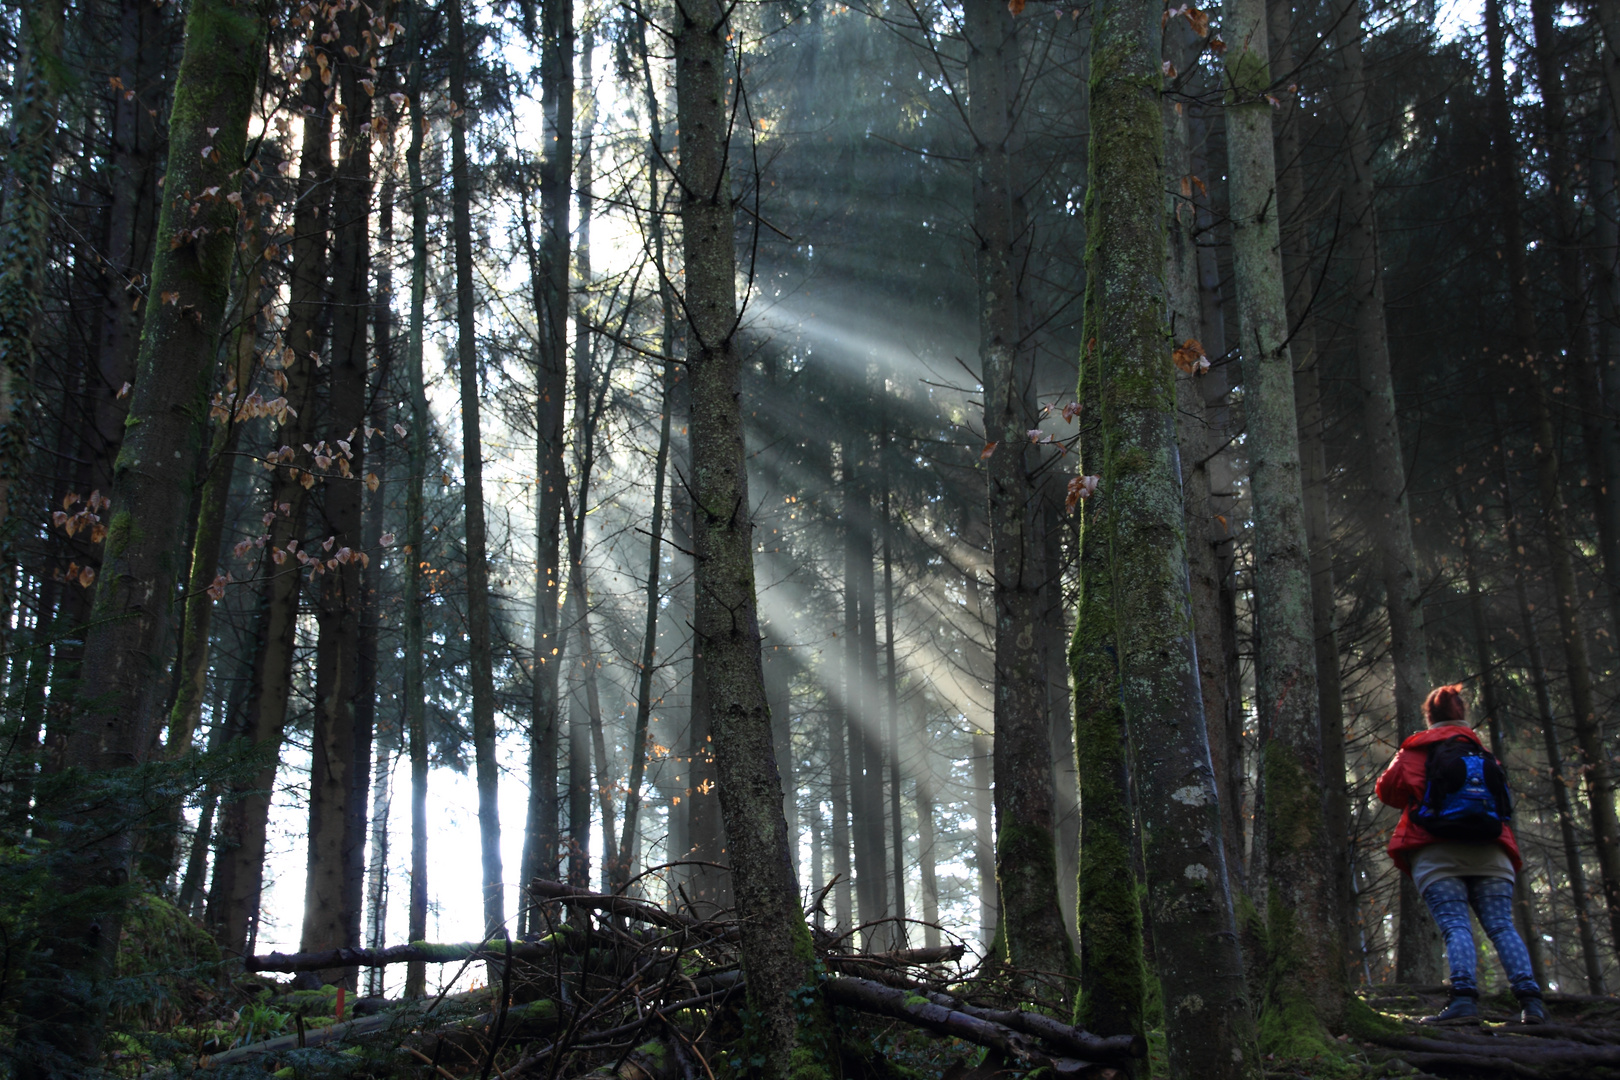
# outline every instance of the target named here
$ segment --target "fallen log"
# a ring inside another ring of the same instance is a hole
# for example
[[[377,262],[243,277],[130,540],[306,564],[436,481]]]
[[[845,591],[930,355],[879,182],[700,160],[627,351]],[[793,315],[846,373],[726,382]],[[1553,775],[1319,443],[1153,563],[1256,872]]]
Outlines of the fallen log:
[[[1138,1036],[1099,1036],[1064,1023],[1048,1015],[1019,1010],[1005,1010],[985,1008],[962,1002],[948,995],[931,991],[924,994],[933,1003],[1012,1028],[1023,1033],[1040,1038],[1056,1047],[1094,1060],[1122,1062],[1147,1056],[1147,1044],[1145,1038]]]
[[[1102,1063],[1066,1057],[1061,1046],[1058,1053],[1051,1053],[1036,1044],[1037,1037],[995,1021],[935,1002],[922,995],[910,993],[869,980],[850,977],[828,978],[821,984],[827,999],[834,1004],[881,1016],[990,1048],[1018,1062],[1032,1066],[1049,1066],[1062,1075],[1077,1075],[1105,1067]],[[1132,1040],[1126,1038],[1115,1061],[1135,1056]],[[1074,1033],[1094,1039],[1089,1033]]]
[[[199,1068],[210,1068],[228,1065],[264,1055],[349,1041],[390,1031],[400,1034],[403,1046],[411,1035],[419,1036],[416,1048],[431,1052],[436,1042],[461,1043],[466,1035],[479,1032],[496,1021],[498,1011],[485,1012],[464,1019],[448,1021],[428,1031],[420,1030],[428,1015],[410,1008],[280,1036],[206,1057],[199,1061]],[[543,999],[508,1008],[506,1020],[511,1029],[508,1035],[528,1037],[554,1030],[558,1023],[559,1014],[555,1001]]]
[[[244,969],[249,972],[303,972],[349,967],[378,967],[414,961],[433,963],[453,963],[468,960],[501,959],[505,957],[508,943],[498,939],[484,942],[447,943],[443,944],[422,941],[382,948],[342,948],[303,953],[273,953],[243,957]],[[511,954],[515,960],[533,961],[551,957],[555,952],[554,946],[546,942],[514,942],[510,942]]]

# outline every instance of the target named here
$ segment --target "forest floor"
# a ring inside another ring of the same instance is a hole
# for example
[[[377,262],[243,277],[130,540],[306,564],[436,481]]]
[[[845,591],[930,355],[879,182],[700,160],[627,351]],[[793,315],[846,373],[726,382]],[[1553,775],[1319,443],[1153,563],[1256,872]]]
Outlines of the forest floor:
[[[747,1021],[732,924],[692,920],[627,898],[600,896],[545,883],[570,918],[539,939],[253,957],[246,967],[222,965],[211,943],[188,919],[159,902],[147,905],[140,927],[146,981],[154,988],[140,1004],[116,1012],[109,1049],[114,1074],[144,1080],[422,1077],[426,1080],[565,1080],[732,1080],[749,1072]],[[1021,1007],[1007,980],[964,966],[960,947],[860,952],[841,939],[817,940],[823,992],[836,1011],[840,1062],[825,1075],[853,1080],[1127,1080],[1169,1076],[1162,1029],[1143,1041],[1098,1037]],[[1620,998],[1549,994],[1550,1023],[1532,1027],[1517,1023],[1517,1003],[1504,991],[1481,998],[1482,1025],[1463,1029],[1421,1026],[1417,1018],[1444,1008],[1445,987],[1377,986],[1361,990],[1360,1037],[1344,1037],[1308,1057],[1265,1056],[1266,1080],[1500,1080],[1620,1080]],[[483,972],[489,987],[411,1001],[342,996],[315,973],[345,968],[373,968],[414,960]]]

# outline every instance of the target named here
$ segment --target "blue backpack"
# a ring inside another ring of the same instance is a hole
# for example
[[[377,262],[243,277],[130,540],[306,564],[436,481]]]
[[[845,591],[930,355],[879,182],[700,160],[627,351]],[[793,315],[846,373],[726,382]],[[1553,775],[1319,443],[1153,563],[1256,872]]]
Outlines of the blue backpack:
[[[1412,821],[1438,839],[1462,842],[1489,842],[1501,836],[1503,824],[1512,820],[1512,800],[1504,769],[1498,760],[1473,739],[1462,735],[1432,745],[1426,765],[1426,783],[1423,801],[1411,811]]]

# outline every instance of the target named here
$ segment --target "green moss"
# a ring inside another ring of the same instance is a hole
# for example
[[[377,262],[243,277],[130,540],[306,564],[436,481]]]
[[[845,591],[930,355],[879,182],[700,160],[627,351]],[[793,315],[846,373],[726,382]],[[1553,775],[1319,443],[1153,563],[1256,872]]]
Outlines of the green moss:
[[[1398,1021],[1374,1009],[1360,998],[1352,995],[1347,1004],[1344,1019],[1344,1033],[1354,1040],[1365,1041],[1375,1041],[1379,1039],[1403,1034],[1404,1029]]]
[[[1227,96],[1227,102],[1254,102],[1270,90],[1271,76],[1266,58],[1246,48],[1232,51],[1237,54],[1227,60],[1226,69],[1231,86]]]
[[[799,1045],[794,1048],[790,1057],[789,1070],[789,1080],[835,1080],[835,1073],[828,1066],[828,1062],[838,1060],[836,1055],[828,1056],[819,1051],[803,1045]]]
[[[1301,995],[1275,994],[1264,1002],[1258,1018],[1258,1041],[1261,1052],[1284,1058],[1308,1057],[1333,1052],[1334,1041],[1323,1028],[1311,1003]]]
[[[104,561],[120,558],[131,542],[141,538],[141,531],[135,523],[132,513],[127,508],[114,512],[108,523],[104,549]]]

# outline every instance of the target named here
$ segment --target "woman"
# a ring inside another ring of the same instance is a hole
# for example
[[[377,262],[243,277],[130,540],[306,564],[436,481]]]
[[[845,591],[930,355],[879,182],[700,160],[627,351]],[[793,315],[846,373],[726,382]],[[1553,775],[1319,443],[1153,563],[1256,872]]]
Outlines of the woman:
[[[1487,752],[1466,720],[1466,704],[1458,684],[1433,690],[1423,704],[1428,728],[1405,739],[1397,755],[1377,781],[1376,792],[1382,802],[1404,812],[1386,850],[1398,868],[1411,877],[1444,935],[1450,971],[1451,1002],[1439,1015],[1423,1017],[1422,1023],[1448,1025],[1479,1024],[1475,942],[1469,924],[1469,904],[1496,948],[1521,1007],[1520,1021],[1527,1024],[1545,1023],[1547,1015],[1524,942],[1513,923],[1511,906],[1515,879],[1522,862],[1511,827],[1503,819],[1496,839],[1468,841],[1440,839],[1413,818],[1433,812],[1423,811],[1430,758],[1443,744],[1463,738],[1475,745],[1453,744],[1445,753],[1475,758],[1476,773],[1492,764],[1500,775],[1500,764]],[[1511,809],[1501,805],[1499,816],[1505,818]]]

